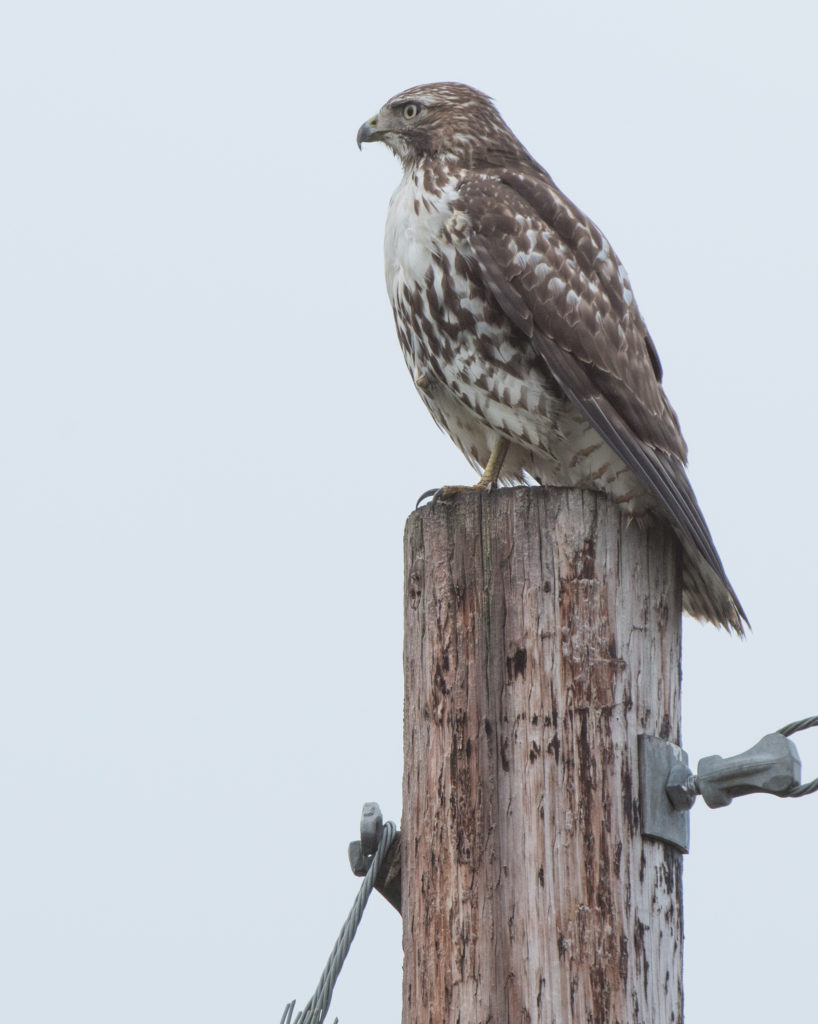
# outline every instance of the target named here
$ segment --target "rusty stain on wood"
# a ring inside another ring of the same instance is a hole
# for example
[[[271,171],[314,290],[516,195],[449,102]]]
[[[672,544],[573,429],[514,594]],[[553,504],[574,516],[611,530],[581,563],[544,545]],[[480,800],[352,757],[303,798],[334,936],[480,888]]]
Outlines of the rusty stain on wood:
[[[403,1024],[504,1024],[521,1021],[681,1024],[681,855],[661,844],[641,839],[637,790],[636,735],[644,731],[679,741],[680,564],[675,542],[666,531],[625,524],[616,508],[601,496],[581,491],[511,487],[491,494],[467,494],[411,514],[405,534],[405,699],[402,896],[405,953]]]

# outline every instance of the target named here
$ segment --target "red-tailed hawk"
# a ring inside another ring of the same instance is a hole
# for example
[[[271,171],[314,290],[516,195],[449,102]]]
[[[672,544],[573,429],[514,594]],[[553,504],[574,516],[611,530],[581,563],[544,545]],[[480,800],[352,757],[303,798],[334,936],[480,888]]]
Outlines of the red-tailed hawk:
[[[687,451],[677,418],[661,386],[662,372],[658,355],[635,302],[628,276],[605,236],[560,190],[513,134],[486,95],[460,83],[439,83],[410,89],[390,99],[358,132],[357,143],[382,141],[400,158],[405,174],[390,203],[385,236],[386,280],[400,342],[416,387],[436,422],[454,441],[474,467],[484,471],[477,488],[532,478],[540,484],[595,489],[607,494],[632,516],[658,515],[671,523],[683,547],[684,607],[691,615],[742,633],[746,616],[729,582],[685,472]]]

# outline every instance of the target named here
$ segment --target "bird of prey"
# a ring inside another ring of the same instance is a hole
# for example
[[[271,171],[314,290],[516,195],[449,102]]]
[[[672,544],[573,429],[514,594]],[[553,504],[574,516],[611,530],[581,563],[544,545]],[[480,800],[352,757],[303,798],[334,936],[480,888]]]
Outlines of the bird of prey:
[[[532,479],[539,484],[601,490],[633,518],[657,516],[669,522],[683,546],[683,607],[692,615],[743,634],[747,618],[729,582],[686,473],[687,448],[676,415],[664,393],[659,356],[638,309],[626,271],[600,229],[568,199],[514,135],[486,94],[461,83],[438,83],[411,88],[393,97],[358,130],[357,143],[382,141],[400,158],[404,175],[390,202],[385,233],[386,281],[400,343],[415,386],[436,422],[481,474],[477,489]]]

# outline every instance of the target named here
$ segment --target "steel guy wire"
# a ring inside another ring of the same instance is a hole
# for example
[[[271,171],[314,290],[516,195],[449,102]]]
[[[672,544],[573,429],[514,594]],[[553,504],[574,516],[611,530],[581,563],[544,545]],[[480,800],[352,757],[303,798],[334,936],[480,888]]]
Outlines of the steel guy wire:
[[[323,1024],[328,1012],[333,990],[359,924],[369,896],[381,869],[384,859],[392,844],[397,833],[396,825],[390,821],[384,823],[377,850],[373,856],[352,908],[339,934],[315,991],[302,1010],[296,1015],[294,1024]],[[280,1024],[293,1024],[294,1000],[285,1007]]]

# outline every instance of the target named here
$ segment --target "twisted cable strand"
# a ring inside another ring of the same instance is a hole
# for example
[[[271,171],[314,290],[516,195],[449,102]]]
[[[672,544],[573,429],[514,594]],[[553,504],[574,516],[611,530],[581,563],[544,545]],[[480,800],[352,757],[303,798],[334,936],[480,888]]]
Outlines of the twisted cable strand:
[[[789,724],[776,731],[787,737],[794,733],[818,725],[818,716],[812,716]]]
[[[384,824],[379,843],[349,914],[339,934],[315,991],[302,1010],[296,1015],[294,1024],[323,1024],[328,1012],[333,990],[361,919],[367,902],[386,856],[397,834],[396,825],[390,821]],[[280,1024],[291,1024],[296,1001],[292,1001],[285,1008]]]
[[[787,737],[797,732],[813,727],[818,726],[818,716],[813,716],[790,723],[776,731]],[[810,782],[794,786],[781,796],[796,798],[818,792],[818,777]]]

